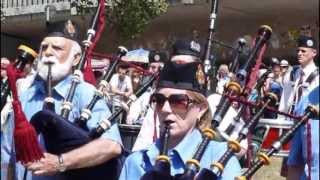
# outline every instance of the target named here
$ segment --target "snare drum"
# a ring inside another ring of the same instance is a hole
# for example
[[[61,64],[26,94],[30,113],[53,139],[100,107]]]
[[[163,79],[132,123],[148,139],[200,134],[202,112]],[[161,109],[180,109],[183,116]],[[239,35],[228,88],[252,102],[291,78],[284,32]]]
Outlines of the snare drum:
[[[261,146],[261,150],[264,151],[268,151],[271,147],[273,143],[279,139],[281,135],[291,128],[294,123],[293,121],[281,119],[260,119],[259,124],[259,125],[264,126],[268,127],[267,128],[266,134]],[[284,157],[288,156],[290,147],[290,140],[289,142],[283,145],[280,151],[274,154],[275,156],[279,156]]]

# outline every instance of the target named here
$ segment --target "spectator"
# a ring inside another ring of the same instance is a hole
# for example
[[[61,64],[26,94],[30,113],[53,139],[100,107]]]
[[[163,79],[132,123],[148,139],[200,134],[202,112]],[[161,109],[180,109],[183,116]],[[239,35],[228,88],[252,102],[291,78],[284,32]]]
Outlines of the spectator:
[[[113,93],[112,98],[112,112],[114,112],[120,109],[121,108],[125,108],[126,110],[130,110],[129,109],[126,103],[129,98],[129,97],[133,92],[132,83],[130,78],[127,74],[127,69],[128,67],[122,64],[120,64],[117,68],[117,73],[113,75],[110,81],[111,91]],[[119,123],[122,123],[124,119],[122,118],[127,117],[123,113],[119,118]]]
[[[228,66],[225,64],[221,64],[219,67],[218,71],[217,72],[217,78],[218,82],[217,84],[217,88],[216,92],[219,94],[223,94],[224,88],[226,84],[230,81],[229,72]]]

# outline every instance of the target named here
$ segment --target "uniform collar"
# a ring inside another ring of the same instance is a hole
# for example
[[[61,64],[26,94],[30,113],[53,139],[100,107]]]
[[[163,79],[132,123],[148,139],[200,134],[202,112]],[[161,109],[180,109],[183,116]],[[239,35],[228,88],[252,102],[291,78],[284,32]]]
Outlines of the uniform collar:
[[[172,153],[173,156],[178,156],[180,160],[182,160],[185,164],[186,162],[186,161],[192,158],[195,152],[198,145],[202,140],[202,136],[199,130],[198,129],[194,129],[191,133],[187,134],[183,139],[177,146],[172,149],[169,150],[168,153],[170,157]],[[154,166],[156,159],[160,152],[159,149],[160,145],[158,144],[160,143],[158,139],[146,152],[151,164]]]
[[[28,94],[28,100],[30,100],[36,95],[39,93],[46,95],[45,85],[46,87],[46,85],[44,80],[38,75],[37,74],[32,84],[31,89],[31,93]],[[65,97],[66,97],[68,91],[72,80],[72,76],[70,75],[68,75],[65,79],[61,80],[53,89],[58,95],[64,98]]]
[[[303,68],[301,67],[302,72],[304,73],[305,77],[308,77],[312,72],[316,70],[317,67],[316,66],[314,62],[312,60],[312,62],[308,64]]]
[[[185,164],[187,160],[191,159],[196,151],[196,149],[198,145],[202,140],[202,136],[199,130],[198,129],[194,129],[192,132],[185,136],[185,138],[175,147],[174,147],[172,151],[176,153]]]

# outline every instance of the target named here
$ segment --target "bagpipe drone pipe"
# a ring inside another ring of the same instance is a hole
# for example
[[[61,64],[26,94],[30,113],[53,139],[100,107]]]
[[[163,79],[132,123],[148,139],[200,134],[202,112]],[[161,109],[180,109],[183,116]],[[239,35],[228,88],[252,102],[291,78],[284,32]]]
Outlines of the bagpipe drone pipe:
[[[215,28],[215,22],[218,10],[218,0],[212,0],[211,7],[210,16],[209,31],[206,46],[205,51],[203,64],[204,68],[205,78],[206,89],[208,92],[213,91],[215,91],[216,82],[215,81],[215,76],[209,75],[210,73],[208,72],[212,71],[212,67],[211,67],[213,63],[211,62],[210,57],[212,46],[213,39]]]
[[[236,124],[240,122],[240,119],[245,111],[246,107],[245,104],[240,104],[240,107],[239,107],[237,116],[234,117],[232,122],[230,124],[226,129],[225,131],[226,135],[230,136],[231,134],[234,130],[236,126]],[[264,83],[265,83],[268,76],[271,72],[271,71],[270,67],[265,73],[261,75],[261,77],[256,81],[258,82],[254,85],[253,89],[259,92]],[[249,94],[248,100],[250,101],[251,97]],[[277,93],[276,93],[279,97],[281,95]],[[257,99],[259,100],[260,95]]]
[[[146,172],[141,178],[141,180],[172,180],[175,178],[171,176],[170,163],[170,159],[167,154],[168,154],[168,147],[170,135],[170,124],[166,124],[164,129],[160,137],[160,153],[156,160],[155,164],[151,170]]]
[[[249,56],[248,60],[244,66],[239,71],[237,75],[237,80],[229,83],[227,87],[226,91],[220,101],[213,119],[211,123],[211,128],[207,128],[203,129],[203,140],[199,145],[197,150],[191,159],[186,162],[186,168],[183,174],[176,175],[176,178],[180,180],[189,180],[194,179],[195,175],[200,171],[200,161],[206,149],[209,142],[215,138],[217,134],[214,130],[218,127],[220,122],[228,109],[232,101],[228,98],[229,96],[234,97],[241,93],[241,88],[240,83],[246,80],[247,75],[250,67],[252,66],[253,62],[257,55],[256,55],[265,44],[270,37],[271,33],[271,28],[267,26],[261,26],[258,32],[258,35],[255,41],[255,44]],[[260,54],[265,51],[261,51]]]
[[[125,56],[127,52],[128,52],[126,48],[122,46],[120,46],[119,45],[117,54],[112,62],[113,62],[111,66],[105,74],[100,82],[97,90],[96,90],[94,95],[92,99],[88,105],[83,109],[82,109],[80,117],[75,120],[75,123],[80,127],[84,129],[86,129],[86,124],[87,122],[91,117],[93,107],[94,107],[98,100],[103,98],[103,90],[106,88],[108,88],[108,83],[110,80],[111,76],[115,70],[116,67],[119,63],[121,59],[121,57]]]
[[[249,179],[264,165],[269,165],[271,161],[269,157],[270,157],[275,153],[279,151],[282,146],[283,145],[287,143],[293,136],[296,131],[310,119],[317,117],[319,117],[319,110],[317,106],[313,105],[309,105],[305,110],[304,115],[300,117],[295,117],[293,118],[297,119],[296,123],[278,139],[278,140],[273,143],[271,149],[270,149],[265,153],[260,152],[258,155],[258,159],[253,163],[253,165],[248,168],[241,176],[236,177],[236,180],[244,180]]]
[[[211,167],[211,170],[205,168],[200,171],[196,179],[200,180],[207,179],[213,179],[211,180],[219,179],[219,177],[221,177],[224,168],[228,162],[231,157],[236,153],[240,152],[241,149],[240,142],[246,138],[248,133],[252,131],[258,122],[263,113],[267,106],[273,106],[277,103],[278,99],[278,97],[275,93],[271,92],[269,92],[264,98],[264,100],[262,104],[257,107],[259,107],[259,111],[254,114],[254,115],[247,124],[245,124],[244,128],[243,126],[236,140],[229,140],[228,143],[228,148],[227,150],[217,162],[213,162],[210,167]]]
[[[244,85],[248,77],[249,72],[250,72],[252,67],[255,63],[255,60],[259,52],[259,56],[264,53],[265,48],[264,48],[267,42],[270,38],[272,31],[270,27],[265,25],[264,25],[259,28],[257,37],[255,38],[254,42],[254,46],[251,51],[246,62],[245,63],[239,70],[236,75],[236,79],[228,83],[221,99],[217,107],[217,109],[213,116],[213,130],[217,127],[224,117],[227,111],[231,104],[231,101],[225,96],[238,96],[245,92],[245,89],[241,91],[241,85]]]

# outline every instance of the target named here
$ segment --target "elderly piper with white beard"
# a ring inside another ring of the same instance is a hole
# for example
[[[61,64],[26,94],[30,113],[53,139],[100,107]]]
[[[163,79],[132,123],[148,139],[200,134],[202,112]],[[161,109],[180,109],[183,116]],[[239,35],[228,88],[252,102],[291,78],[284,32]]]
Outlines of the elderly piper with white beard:
[[[45,80],[47,77],[48,71],[48,67],[46,64],[48,61],[53,63],[52,70],[52,75],[54,84],[55,83],[61,80],[72,72],[72,67],[76,65],[78,63],[80,55],[81,55],[81,48],[77,42],[71,41],[68,43],[62,43],[63,41],[62,37],[56,37],[54,38],[46,38],[42,41],[41,46],[40,58],[38,62],[38,66],[37,67],[39,76],[43,79]],[[69,49],[70,53],[68,55],[62,54],[64,53],[59,53],[59,51],[54,51],[54,48],[58,49],[61,48]],[[51,47],[48,46],[51,44]]]
[[[39,161],[26,164],[15,162],[14,146],[13,139],[14,123],[12,114],[9,118],[10,126],[10,130],[1,136],[1,164],[8,161],[15,170],[10,176],[15,179],[22,179],[26,168],[28,171],[26,179],[39,179],[43,180],[56,179],[62,179],[59,173],[69,170],[92,167],[99,165],[121,154],[121,141],[119,131],[117,125],[115,124],[99,138],[92,141],[84,145],[64,153],[56,155],[45,152],[43,158]],[[52,69],[52,95],[55,105],[55,112],[60,113],[62,103],[66,97],[69,89],[71,86],[73,66],[78,65],[81,54],[81,49],[74,36],[68,30],[67,23],[63,22],[59,22],[58,26],[62,24],[62,28],[56,28],[48,33],[41,43],[40,50],[40,55],[38,65],[37,75],[30,88],[20,95],[20,99],[24,112],[28,120],[36,113],[42,109],[43,105],[43,101],[46,97],[46,82],[48,71],[47,61],[53,62]],[[89,103],[95,92],[95,87],[81,80],[76,88],[75,95],[72,102],[73,106],[68,121],[74,122],[75,118],[80,117],[80,111]],[[111,114],[106,104],[105,100],[99,100],[93,109],[91,118],[87,123],[87,127],[90,131],[102,120],[108,118]],[[40,144],[45,145],[41,135],[39,139]],[[1,173],[1,179],[6,178],[7,173]],[[106,177],[100,177],[103,179]]]

